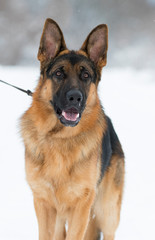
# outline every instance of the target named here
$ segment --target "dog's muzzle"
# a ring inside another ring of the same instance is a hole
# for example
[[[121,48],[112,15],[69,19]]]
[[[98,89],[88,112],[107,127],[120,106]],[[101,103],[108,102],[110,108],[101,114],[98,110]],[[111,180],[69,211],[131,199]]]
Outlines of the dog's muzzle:
[[[62,124],[66,125],[64,126],[69,126],[73,127],[77,125],[79,122],[81,118],[81,114],[83,110],[84,101],[83,96],[83,94],[77,89],[70,89],[66,94],[64,102],[59,105],[59,104],[57,101],[55,105],[54,103],[54,108],[56,113]]]

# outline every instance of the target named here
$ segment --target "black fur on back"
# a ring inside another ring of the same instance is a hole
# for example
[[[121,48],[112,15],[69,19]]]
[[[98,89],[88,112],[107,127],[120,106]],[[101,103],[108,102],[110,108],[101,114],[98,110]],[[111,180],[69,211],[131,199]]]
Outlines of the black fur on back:
[[[120,157],[120,158],[124,158],[124,154],[119,140],[117,135],[115,131],[112,123],[110,118],[107,115],[106,117],[107,125],[107,129],[103,136],[102,142],[102,146],[101,163],[101,170],[100,181],[101,181],[103,177],[105,172],[110,165],[112,155],[116,155]]]

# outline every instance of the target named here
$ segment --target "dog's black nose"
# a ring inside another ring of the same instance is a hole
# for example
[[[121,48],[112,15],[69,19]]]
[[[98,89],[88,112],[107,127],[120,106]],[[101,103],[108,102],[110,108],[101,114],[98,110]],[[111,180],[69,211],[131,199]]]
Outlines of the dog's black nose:
[[[73,104],[81,104],[81,103],[83,99],[82,93],[78,90],[76,89],[70,89],[72,90],[68,91],[66,95],[68,103]]]

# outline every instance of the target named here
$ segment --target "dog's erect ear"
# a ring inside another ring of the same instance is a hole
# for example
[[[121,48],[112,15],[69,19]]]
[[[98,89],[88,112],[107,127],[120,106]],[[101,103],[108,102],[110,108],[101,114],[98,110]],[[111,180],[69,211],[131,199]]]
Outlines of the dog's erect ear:
[[[108,44],[108,29],[107,25],[103,24],[100,25],[93,29],[86,39],[81,48],[81,50],[85,51],[90,59],[97,65],[102,68],[102,67],[106,65],[107,54]]]
[[[47,18],[49,19],[46,19],[43,31],[41,38],[40,43],[38,54],[38,59],[41,63],[41,67],[45,65],[48,61],[58,55],[59,52],[64,50],[66,49],[66,45],[64,39],[61,29],[59,27],[56,22],[51,19]]]

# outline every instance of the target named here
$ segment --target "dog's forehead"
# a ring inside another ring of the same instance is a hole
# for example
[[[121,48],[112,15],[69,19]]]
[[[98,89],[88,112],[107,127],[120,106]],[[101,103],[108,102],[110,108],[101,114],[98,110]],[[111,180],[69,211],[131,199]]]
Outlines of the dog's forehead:
[[[79,54],[73,51],[70,52],[66,54],[61,55],[55,58],[54,61],[53,61],[49,64],[48,68],[49,72],[50,70],[58,67],[62,65],[71,65],[69,66],[73,67],[77,64],[79,64],[86,67],[87,69],[87,67],[93,71],[94,73],[95,71],[95,67],[93,62],[87,57],[85,55]]]
[[[63,57],[65,58],[65,59],[69,61],[69,63],[73,66],[78,63],[80,62],[84,62],[89,65],[93,65],[89,63],[91,62],[90,61],[86,56],[79,54],[74,53],[76,52],[71,51],[70,53]]]

